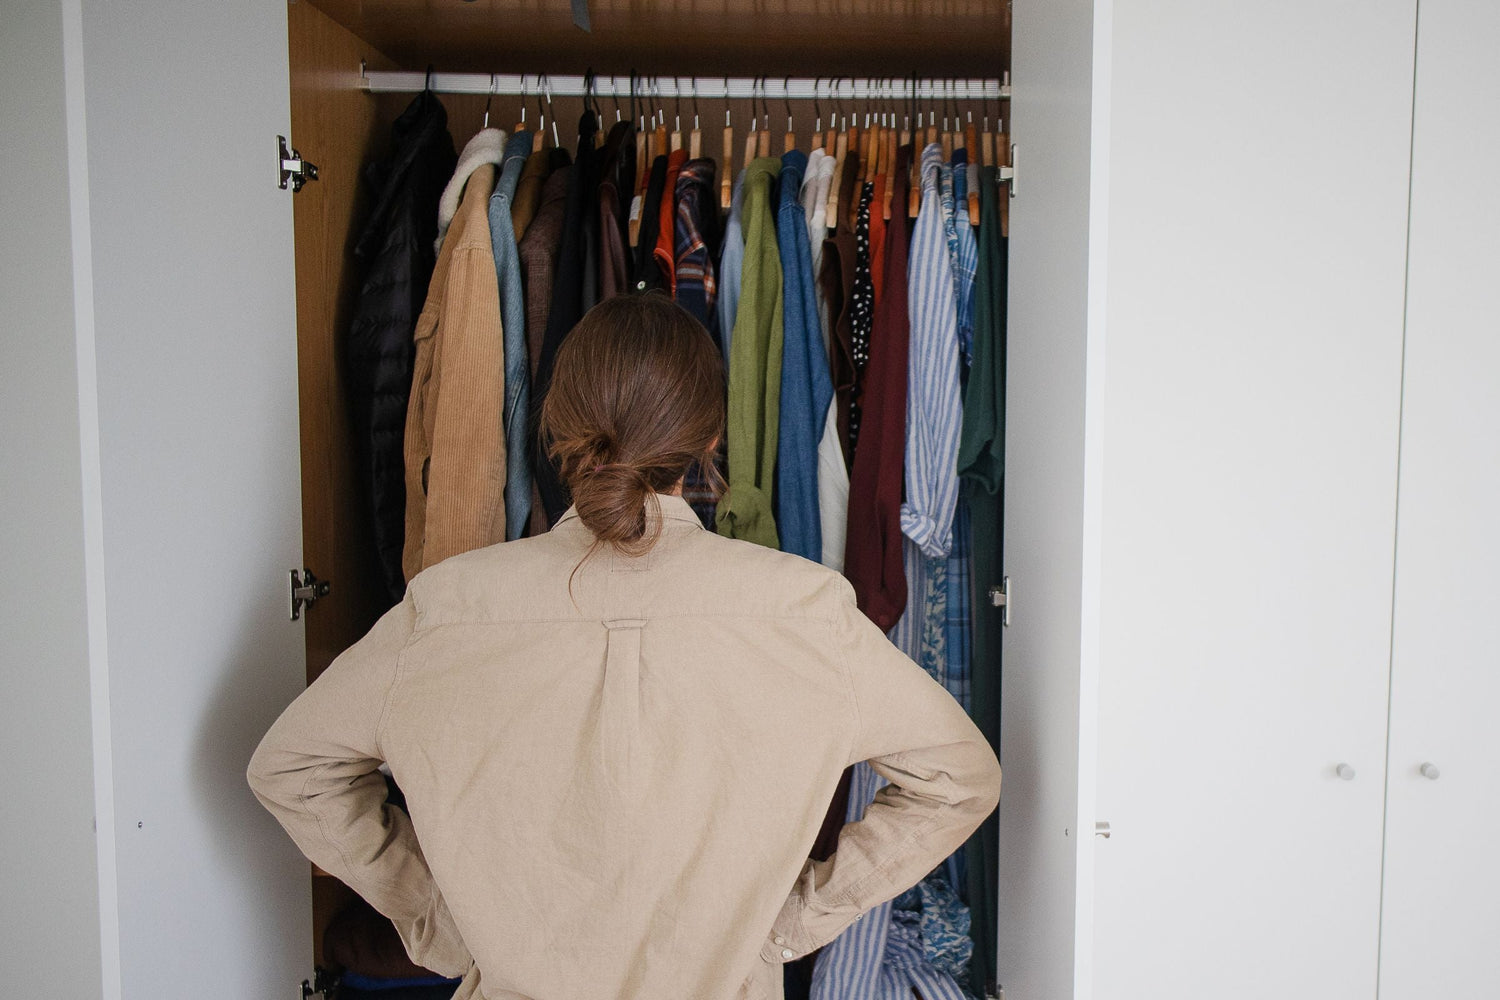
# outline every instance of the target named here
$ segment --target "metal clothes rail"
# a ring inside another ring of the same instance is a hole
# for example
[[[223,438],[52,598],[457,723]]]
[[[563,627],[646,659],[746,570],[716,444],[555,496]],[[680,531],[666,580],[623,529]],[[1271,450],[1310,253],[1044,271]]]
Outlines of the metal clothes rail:
[[[735,99],[873,101],[910,100],[1009,100],[1011,89],[1007,72],[1002,79],[864,78],[836,77],[817,78],[649,76],[636,76],[637,97],[652,101],[667,98]],[[586,94],[586,77],[580,75],[453,73],[434,73],[430,77],[432,89],[437,93],[519,96],[577,97]],[[429,75],[421,72],[361,70],[365,89],[373,93],[418,93],[426,87]],[[600,98],[629,97],[630,76],[594,76],[594,95]]]

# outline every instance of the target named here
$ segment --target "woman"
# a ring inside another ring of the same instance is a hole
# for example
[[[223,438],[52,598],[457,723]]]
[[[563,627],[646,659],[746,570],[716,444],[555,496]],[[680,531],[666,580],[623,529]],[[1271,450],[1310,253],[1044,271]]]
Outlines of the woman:
[[[393,920],[415,963],[464,980],[455,997],[495,1000],[763,1000],[781,997],[782,965],[829,942],[866,910],[912,886],[957,848],[998,802],[999,768],[992,751],[956,702],[858,612],[849,584],[812,561],[708,533],[679,493],[688,468],[713,456],[724,427],[724,375],[717,351],[703,327],[665,297],[615,297],[592,310],[561,345],[540,427],[575,502],[549,534],[457,555],[415,577],[404,598],[293,703],[266,735],[249,766],[250,785],[311,861],[343,880]],[[806,860],[842,770],[864,759],[891,782],[858,823],[845,827],[828,862]],[[410,816],[385,804],[384,761],[405,794]]]

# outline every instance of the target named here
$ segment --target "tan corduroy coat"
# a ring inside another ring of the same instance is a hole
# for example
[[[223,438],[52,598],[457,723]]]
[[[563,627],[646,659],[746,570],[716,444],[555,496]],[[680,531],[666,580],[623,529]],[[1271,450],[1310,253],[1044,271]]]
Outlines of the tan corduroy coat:
[[[406,529],[402,567],[408,582],[423,569],[453,555],[504,540],[506,460],[504,427],[504,350],[497,277],[487,215],[488,201],[497,181],[494,164],[481,163],[467,179],[460,204],[444,239],[416,329],[414,369],[405,433]]]
[[[571,509],[550,533],[458,555],[414,579],[404,600],[294,701],[264,738],[249,767],[250,785],[307,856],[392,917],[414,962],[464,980],[456,997],[495,1000],[775,1000],[782,996],[782,964],[824,945],[868,909],[913,885],[961,845],[997,802],[1000,778],[996,757],[955,700],[859,613],[847,581],[811,561],[705,531],[681,497],[659,496],[662,536],[644,557],[590,550],[594,538]],[[890,781],[859,822],[845,827],[830,861],[811,864],[808,854],[842,769],[863,759]],[[384,761],[406,795],[411,817],[385,804]]]

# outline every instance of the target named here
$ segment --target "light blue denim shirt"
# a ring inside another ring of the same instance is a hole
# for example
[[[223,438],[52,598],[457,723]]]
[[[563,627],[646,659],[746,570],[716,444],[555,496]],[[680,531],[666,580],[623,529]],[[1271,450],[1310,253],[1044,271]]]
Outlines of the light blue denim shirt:
[[[507,452],[507,479],[505,487],[506,540],[514,540],[520,536],[530,514],[532,483],[528,444],[529,424],[529,369],[525,333],[526,317],[519,256],[512,221],[512,203],[521,173],[531,152],[532,134],[528,131],[518,131],[509,138],[495,190],[491,197],[488,208],[492,244],[499,288],[503,341],[505,393],[504,423]]]
[[[783,155],[776,229],[783,276],[783,343],[776,479],[776,519],[782,549],[817,562],[823,557],[818,499],[818,450],[833,389],[817,308],[806,217],[799,195],[807,156],[795,149]]]
[[[723,239],[719,272],[719,291],[717,305],[721,346],[726,362],[730,355],[731,336],[740,297],[744,250],[742,212],[745,172],[742,168],[734,183],[731,208]]]

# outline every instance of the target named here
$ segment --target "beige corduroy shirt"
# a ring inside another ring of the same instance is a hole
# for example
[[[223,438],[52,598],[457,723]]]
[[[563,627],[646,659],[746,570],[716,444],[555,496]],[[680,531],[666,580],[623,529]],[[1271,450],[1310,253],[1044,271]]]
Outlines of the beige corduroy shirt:
[[[459,1000],[773,1000],[782,996],[781,965],[828,942],[869,908],[911,886],[956,849],[997,803],[1000,775],[994,754],[957,703],[860,613],[844,578],[805,559],[705,531],[681,497],[658,495],[662,535],[647,555],[631,558],[606,547],[585,558],[594,538],[571,509],[551,533],[460,554],[420,574],[396,607],[289,706],[263,739],[248,768],[251,787],[310,859],[348,884],[394,921],[414,962],[463,979]],[[867,758],[890,781],[860,822],[844,827],[833,859],[813,864],[807,857],[843,767]],[[406,796],[411,818],[387,805],[380,763],[386,761]]]
[[[452,555],[505,540],[506,440],[504,430],[504,350],[497,275],[487,215],[488,203],[496,182],[495,164],[474,155],[472,142],[445,197],[453,198],[462,170],[472,170],[461,184],[461,200],[446,232],[414,335],[413,377],[404,436],[406,507],[403,569],[408,581],[423,569]],[[484,130],[501,137],[488,145],[503,147],[503,132]]]

